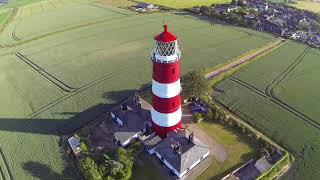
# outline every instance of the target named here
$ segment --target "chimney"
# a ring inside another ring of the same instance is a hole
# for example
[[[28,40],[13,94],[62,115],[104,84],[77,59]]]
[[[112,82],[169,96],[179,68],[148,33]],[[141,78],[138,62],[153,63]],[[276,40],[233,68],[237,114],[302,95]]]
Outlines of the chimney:
[[[189,135],[188,141],[189,143],[193,143],[194,135],[194,133],[192,131]]]
[[[121,105],[122,111],[126,112],[124,111],[127,111],[128,107],[127,108],[127,103],[124,103]]]
[[[176,153],[181,154],[181,146],[179,142],[178,141],[175,145],[174,143],[173,150],[175,154],[178,154]]]
[[[138,105],[140,102],[140,98],[138,93],[137,91],[134,95],[134,101],[135,105]]]

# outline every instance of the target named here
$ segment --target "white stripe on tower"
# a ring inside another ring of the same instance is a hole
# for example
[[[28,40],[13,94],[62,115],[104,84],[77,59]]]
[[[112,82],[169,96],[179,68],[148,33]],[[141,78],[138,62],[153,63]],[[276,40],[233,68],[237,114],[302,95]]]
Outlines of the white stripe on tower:
[[[176,96],[180,93],[181,89],[180,80],[179,78],[176,82],[167,84],[156,82],[158,81],[152,80],[152,93],[161,98],[171,98]]]
[[[153,122],[160,126],[164,127],[168,127],[173,126],[180,122],[181,120],[182,114],[181,105],[178,110],[172,113],[161,113],[157,111],[152,108],[151,113],[152,118]]]

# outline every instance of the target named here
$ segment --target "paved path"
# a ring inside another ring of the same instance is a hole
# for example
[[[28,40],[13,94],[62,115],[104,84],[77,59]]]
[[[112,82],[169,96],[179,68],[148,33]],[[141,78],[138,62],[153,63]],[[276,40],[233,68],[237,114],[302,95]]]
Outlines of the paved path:
[[[218,69],[208,73],[204,76],[206,77],[204,78],[211,79],[216,76],[233,68],[254,58],[266,52],[271,51],[276,48],[281,47],[279,46],[285,42],[285,39],[279,37],[277,41],[262,48],[252,53],[238,59]]]
[[[227,149],[222,145],[220,144],[214,139],[209,136],[200,128],[198,124],[192,123],[192,114],[188,106],[188,104],[186,104],[182,106],[183,115],[182,116],[183,122],[188,130],[192,131],[195,135],[197,138],[201,139],[202,142],[210,147],[211,156],[212,154],[218,162],[223,162],[227,159],[228,155]]]

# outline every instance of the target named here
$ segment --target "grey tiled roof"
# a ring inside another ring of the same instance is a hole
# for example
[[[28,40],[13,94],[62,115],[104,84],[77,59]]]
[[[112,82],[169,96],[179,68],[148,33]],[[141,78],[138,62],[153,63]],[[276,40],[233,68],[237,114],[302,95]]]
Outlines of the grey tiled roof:
[[[146,146],[150,149],[154,148],[155,146],[159,144],[162,140],[158,135],[153,135],[149,136],[146,140],[142,141],[144,142],[142,143]]]
[[[204,144],[197,138],[195,137],[193,138],[193,142],[189,142],[188,138],[190,133],[185,130],[181,130],[183,131],[174,132],[174,131],[169,133],[167,137],[160,143],[157,145],[156,150],[166,161],[170,163],[172,167],[173,167],[180,173],[184,172],[186,170],[198,160],[205,154],[209,152],[209,148]],[[174,152],[173,147],[173,145],[178,142],[181,146],[181,150],[180,153]]]
[[[126,111],[122,111],[121,105],[119,105],[112,109],[112,113],[117,117],[123,122],[123,126],[115,133],[114,134],[115,138],[119,140],[122,143],[130,139],[136,134],[140,132],[146,125],[146,123],[150,123],[151,121],[151,117],[150,110],[152,106],[146,102],[144,100],[140,99],[141,103],[136,105],[133,99],[130,99],[123,102],[126,103],[128,108]]]

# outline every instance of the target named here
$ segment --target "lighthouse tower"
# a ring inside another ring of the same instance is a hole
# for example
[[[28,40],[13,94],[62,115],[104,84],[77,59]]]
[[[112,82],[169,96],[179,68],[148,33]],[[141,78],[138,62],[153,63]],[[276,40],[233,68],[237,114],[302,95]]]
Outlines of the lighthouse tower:
[[[152,105],[153,107],[151,111],[152,123],[152,127],[155,132],[161,137],[165,137],[167,134],[169,132],[182,127],[181,119],[182,115],[181,106],[181,100],[180,93],[181,89],[180,80],[180,50],[178,49],[177,38],[173,33],[168,32],[168,26],[164,24],[164,31],[158,35],[154,37],[156,42],[156,46],[151,55],[151,59],[153,64],[152,87]]]

